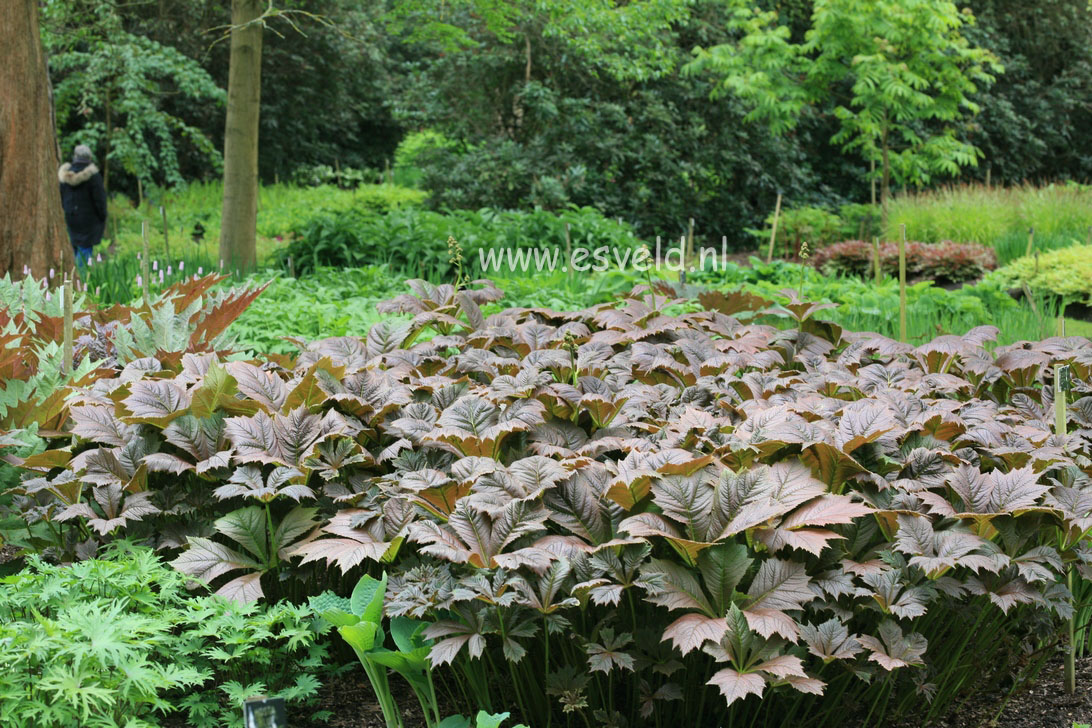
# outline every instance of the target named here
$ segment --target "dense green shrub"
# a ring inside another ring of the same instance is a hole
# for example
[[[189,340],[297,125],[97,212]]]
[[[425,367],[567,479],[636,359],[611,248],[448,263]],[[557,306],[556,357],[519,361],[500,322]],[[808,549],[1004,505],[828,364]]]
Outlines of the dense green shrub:
[[[84,553],[125,533],[175,554],[174,566],[241,601],[328,588],[345,597],[364,569],[390,573],[385,613],[426,621],[432,667],[450,664],[470,708],[517,705],[521,717],[574,714],[590,723],[737,724],[790,725],[803,715],[815,726],[841,725],[854,704],[876,721],[910,707],[924,721],[917,689],[935,695],[927,714],[942,710],[969,681],[983,688],[1006,675],[983,675],[982,665],[1004,665],[1020,653],[1019,639],[1072,611],[1065,573],[1088,558],[1090,343],[1075,337],[991,349],[992,326],[912,346],[815,320],[824,306],[791,299],[774,311],[786,328],[753,318],[768,302],[723,291],[703,298],[707,310],[664,316],[670,296],[640,288],[618,303],[564,314],[514,309],[485,318],[479,307],[501,296],[491,285],[467,291],[413,281],[412,290],[379,309],[413,318],[374,325],[365,339],[341,338],[312,343],[295,361],[224,362],[213,354],[145,364],[80,391],[70,400],[72,428],[55,449],[39,455],[21,489],[29,517],[45,518],[52,530],[85,533]],[[1051,372],[1061,363],[1072,365],[1075,385],[1066,441],[1052,437]]]
[[[958,283],[978,279],[996,267],[996,256],[991,248],[972,243],[963,244],[946,241],[935,243],[923,243],[912,241],[906,244],[906,270],[908,277]],[[834,276],[848,274],[866,277],[874,276],[874,244],[863,240],[847,240],[821,249],[812,255],[810,262],[825,274]],[[887,275],[899,275],[898,244],[888,242],[880,245],[878,254],[881,273]]]
[[[774,255],[780,257],[796,257],[805,241],[812,250],[819,248],[843,238],[844,221],[836,214],[820,207],[801,207],[782,210],[779,217],[774,249]],[[766,219],[767,229],[749,231],[756,239],[756,243],[763,251],[767,250],[775,213],[771,212]]]
[[[606,218],[593,209],[583,208],[556,213],[539,210],[524,212],[485,209],[478,211],[456,210],[445,214],[415,209],[394,210],[384,215],[373,215],[352,211],[317,214],[292,230],[295,238],[280,256],[292,256],[297,271],[305,272],[322,266],[345,267],[384,265],[394,274],[424,277],[436,281],[453,279],[455,272],[447,242],[453,236],[462,248],[466,272],[473,276],[482,272],[488,250],[502,254],[500,275],[535,272],[535,259],[527,257],[525,266],[509,270],[507,252],[540,250],[554,255],[554,269],[561,269],[566,249],[566,225],[570,226],[569,243],[573,249],[607,247],[616,251],[632,250],[639,244],[630,226]]]
[[[1067,301],[1092,304],[1092,246],[1076,245],[1071,247],[1050,251],[1042,254],[1022,257],[999,269],[989,277],[998,284],[1012,288],[1028,287],[1034,294],[1059,297]]]
[[[0,580],[0,720],[6,726],[64,727],[71,726],[119,727],[154,726],[171,713],[181,713],[193,727],[242,726],[241,701],[257,695],[284,697],[290,705],[303,704],[316,695],[326,652],[319,640],[318,624],[309,608],[286,604],[244,605],[214,596],[193,596],[186,591],[186,578],[160,561],[150,550],[117,541],[96,559],[58,567],[32,555],[23,571]]]

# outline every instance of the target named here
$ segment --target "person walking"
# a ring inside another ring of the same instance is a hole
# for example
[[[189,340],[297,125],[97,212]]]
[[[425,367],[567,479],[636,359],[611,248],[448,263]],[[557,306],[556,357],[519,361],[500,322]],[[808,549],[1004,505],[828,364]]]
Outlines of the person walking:
[[[58,173],[63,208],[69,236],[75,255],[77,264],[82,265],[87,262],[92,254],[94,246],[100,243],[104,233],[107,214],[107,202],[103,180],[98,168],[93,162],[91,149],[85,145],[78,145],[75,149],[72,162],[63,164]]]

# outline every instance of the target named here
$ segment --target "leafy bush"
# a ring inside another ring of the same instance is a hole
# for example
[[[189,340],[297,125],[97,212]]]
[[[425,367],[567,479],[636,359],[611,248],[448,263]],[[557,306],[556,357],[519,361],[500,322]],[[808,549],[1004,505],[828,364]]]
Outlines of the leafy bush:
[[[992,249],[973,243],[958,244],[948,240],[932,244],[911,241],[906,244],[906,268],[908,277],[955,282],[963,282],[980,278],[997,265],[996,256]],[[873,244],[863,240],[849,240],[821,249],[812,256],[811,262],[826,275],[840,275],[849,274],[867,277],[874,275]],[[879,245],[879,260],[881,273],[898,276],[898,244],[889,242]]]
[[[124,533],[175,553],[174,566],[240,600],[316,591],[320,579],[342,596],[377,561],[390,573],[384,613],[426,621],[432,668],[449,664],[472,708],[516,704],[522,717],[576,713],[588,722],[705,725],[721,719],[782,725],[803,714],[815,725],[842,724],[848,704],[871,706],[870,721],[911,706],[924,721],[915,689],[934,696],[932,715],[970,681],[988,685],[982,666],[1014,660],[1025,632],[1073,610],[1065,572],[1089,562],[1091,345],[1085,338],[1054,339],[989,350],[992,326],[912,347],[873,335],[854,335],[814,316],[826,306],[790,300],[777,310],[791,328],[743,322],[768,303],[742,294],[713,293],[702,300],[708,310],[665,317],[666,295],[639,287],[620,303],[569,313],[513,309],[485,318],[479,307],[500,297],[495,287],[461,290],[414,281],[412,290],[379,308],[413,318],[374,325],[365,339],[339,338],[314,343],[294,361],[252,363],[189,355],[178,365],[147,362],[89,386],[70,401],[72,426],[61,447],[38,455],[20,493],[53,529],[78,531],[85,552]],[[1070,364],[1076,388],[1065,440],[1052,435],[1052,370]]]
[[[322,266],[353,267],[364,265],[386,265],[393,273],[439,280],[453,278],[454,271],[446,241],[453,236],[462,247],[468,272],[478,274],[489,263],[483,257],[486,251],[546,250],[562,256],[566,249],[565,226],[570,225],[570,246],[592,248],[607,246],[615,250],[633,249],[639,244],[629,226],[606,218],[588,207],[556,214],[544,211],[519,212],[484,209],[476,212],[460,210],[444,214],[416,209],[396,210],[380,216],[350,211],[316,215],[294,230],[295,240],[280,255],[293,257],[296,269],[304,273]],[[512,273],[534,273],[532,258],[525,267]],[[500,264],[507,267],[507,257]]]
[[[103,552],[102,559],[55,567],[32,555],[24,571],[0,580],[0,717],[4,725],[65,726],[153,726],[170,713],[183,712],[189,726],[241,726],[242,700],[260,694],[285,698],[291,704],[304,703],[316,695],[325,656],[313,614],[308,608],[282,604],[263,606],[238,604],[218,597],[188,595],[184,577],[159,561],[152,551],[118,542]]]
[[[1009,288],[1026,286],[1034,293],[1059,297],[1071,302],[1076,301],[1092,305],[1092,246],[1076,245],[1070,247],[1031,256],[1022,257],[998,270],[990,276],[991,280]]]
[[[775,256],[797,258],[802,243],[806,242],[813,251],[842,238],[845,222],[837,215],[823,208],[806,206],[781,210],[779,218],[775,242]],[[766,250],[772,230],[774,215],[772,211],[766,221],[767,229],[749,231],[756,239],[757,244],[762,250]]]
[[[149,190],[145,207],[139,208],[124,198],[114,196],[110,203],[110,237],[117,230],[117,257],[123,259],[129,271],[126,281],[131,283],[139,269],[137,255],[142,251],[141,224],[147,223],[153,258],[158,258],[163,268],[184,259],[187,267],[196,272],[196,265],[203,265],[208,272],[218,267],[217,241],[220,235],[220,221],[223,199],[222,182],[217,182],[195,183],[168,190]],[[260,187],[257,223],[259,260],[264,261],[283,246],[283,240],[296,228],[319,212],[357,211],[377,214],[420,205],[426,196],[423,191],[390,184],[362,184],[352,189],[342,189],[329,184],[309,188],[284,183]],[[165,205],[168,215],[171,256],[166,256],[158,205]],[[95,283],[106,289],[106,280]]]
[[[311,187],[328,186],[334,186],[341,189],[355,189],[364,185],[369,185],[378,181],[382,184],[381,174],[377,171],[372,169],[359,169],[348,167],[334,167],[324,164],[298,166],[293,173],[293,178],[297,184]]]

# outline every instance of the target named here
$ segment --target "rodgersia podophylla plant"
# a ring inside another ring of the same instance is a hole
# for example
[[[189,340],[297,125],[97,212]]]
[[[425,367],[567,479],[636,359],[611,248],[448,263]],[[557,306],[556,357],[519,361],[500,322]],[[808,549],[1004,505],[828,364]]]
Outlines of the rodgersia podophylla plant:
[[[992,326],[914,346],[847,332],[816,318],[823,306],[796,301],[769,311],[758,297],[717,294],[701,298],[707,310],[673,316],[667,288],[651,308],[648,295],[572,313],[512,308],[487,317],[480,307],[502,295],[488,281],[461,289],[411,281],[412,292],[383,305],[412,319],[376,324],[366,337],[313,342],[294,359],[226,362],[213,353],[187,354],[177,362],[145,357],[83,388],[70,401],[71,438],[31,462],[20,492],[40,520],[86,553],[121,534],[148,541],[172,556],[177,568],[242,601],[349,591],[364,572],[389,574],[384,613],[426,621],[432,667],[444,666],[478,707],[518,707],[521,717],[604,725],[711,724],[729,715],[833,722],[910,694],[932,697],[981,672],[979,650],[1001,650],[1031,629],[1073,609],[1063,577],[1067,563],[1087,564],[1092,505],[1090,342],[1073,336],[991,349]],[[1065,363],[1075,375],[1067,436],[1052,433],[1052,367]],[[836,712],[816,696],[840,695]],[[774,315],[789,319],[793,329],[770,326]]]

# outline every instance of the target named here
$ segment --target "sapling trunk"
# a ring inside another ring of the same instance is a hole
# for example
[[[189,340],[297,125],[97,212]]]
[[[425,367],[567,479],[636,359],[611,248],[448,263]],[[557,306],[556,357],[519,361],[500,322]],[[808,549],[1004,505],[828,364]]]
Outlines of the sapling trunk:
[[[1026,256],[1030,256],[1033,250],[1034,234],[1034,227],[1029,227],[1028,236],[1028,240],[1026,252]]]
[[[781,193],[778,193],[775,206],[775,210],[770,239],[767,257],[767,263],[773,262],[772,261],[779,217],[782,198]]]

